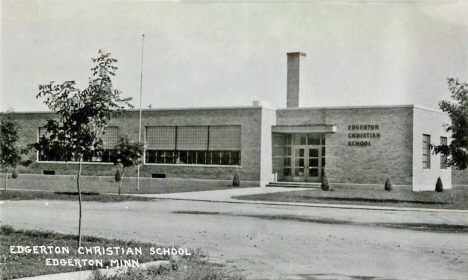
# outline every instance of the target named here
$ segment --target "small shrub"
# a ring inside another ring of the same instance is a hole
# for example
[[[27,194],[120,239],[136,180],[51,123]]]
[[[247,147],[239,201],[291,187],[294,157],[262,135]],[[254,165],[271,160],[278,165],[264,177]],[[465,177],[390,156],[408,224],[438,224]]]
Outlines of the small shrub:
[[[175,271],[179,270],[180,264],[179,265],[179,260],[175,259],[171,259],[170,262],[171,270]]]
[[[116,182],[120,182],[121,180],[121,174],[119,170],[117,168],[115,176],[115,180]]]
[[[0,229],[1,229],[2,236],[3,235],[9,235],[15,232],[15,230],[9,225],[2,225]]]
[[[388,177],[385,183],[384,189],[387,191],[391,191],[393,187],[393,184],[390,178],[391,177]]]
[[[438,177],[436,184],[435,191],[438,192],[443,192],[443,184],[440,177]]]
[[[235,172],[232,185],[235,187],[241,186],[240,185],[240,175],[238,171],[236,169],[236,172]]]
[[[18,174],[15,168],[12,173],[12,178],[14,179],[18,178]]]
[[[323,175],[321,187],[323,191],[329,191],[330,189],[330,187],[328,177],[325,170],[324,169],[324,173]]]

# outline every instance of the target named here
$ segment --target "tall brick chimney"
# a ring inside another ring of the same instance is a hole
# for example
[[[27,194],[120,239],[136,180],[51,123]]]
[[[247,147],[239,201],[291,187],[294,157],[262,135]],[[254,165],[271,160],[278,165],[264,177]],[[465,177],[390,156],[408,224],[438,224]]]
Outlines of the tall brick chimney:
[[[305,57],[307,55],[305,53],[297,52],[287,53],[287,108],[298,108],[300,103],[300,77],[301,72],[300,57],[303,56]]]

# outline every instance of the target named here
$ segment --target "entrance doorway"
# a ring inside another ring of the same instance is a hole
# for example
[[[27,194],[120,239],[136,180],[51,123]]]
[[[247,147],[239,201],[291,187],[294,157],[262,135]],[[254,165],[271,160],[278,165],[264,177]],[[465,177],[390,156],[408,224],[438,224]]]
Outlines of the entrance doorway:
[[[325,165],[325,139],[323,134],[303,133],[301,134],[285,134],[285,141],[284,166],[284,181],[309,182],[320,182],[322,178]]]

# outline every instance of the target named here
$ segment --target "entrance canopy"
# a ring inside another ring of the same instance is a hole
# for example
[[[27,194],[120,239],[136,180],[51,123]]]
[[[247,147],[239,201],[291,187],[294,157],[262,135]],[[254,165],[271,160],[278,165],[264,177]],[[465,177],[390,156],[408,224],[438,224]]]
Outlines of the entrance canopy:
[[[330,133],[336,133],[337,129],[336,125],[281,125],[277,126],[272,126],[272,132],[279,133],[323,133],[321,134]]]

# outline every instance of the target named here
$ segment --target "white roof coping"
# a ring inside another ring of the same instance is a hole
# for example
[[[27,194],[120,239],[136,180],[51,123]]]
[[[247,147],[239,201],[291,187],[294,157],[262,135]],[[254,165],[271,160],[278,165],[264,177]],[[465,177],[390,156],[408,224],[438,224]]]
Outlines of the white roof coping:
[[[425,107],[423,106],[411,104],[404,104],[402,105],[376,105],[354,106],[339,106],[317,107],[310,107],[288,108],[278,108],[277,110],[281,111],[286,110],[314,110],[325,109],[329,110],[350,109],[374,109],[395,108],[416,108],[420,109],[434,112],[438,113],[445,114],[439,110],[434,109]]]
[[[329,110],[352,109],[372,109],[395,108],[416,108],[442,114],[446,114],[438,110],[418,105],[410,104],[405,105],[377,105],[355,106],[339,106],[317,107],[310,107],[288,108],[277,108],[266,106],[245,106],[223,107],[197,107],[175,108],[157,108],[147,109],[149,108],[142,109],[143,112],[160,111],[169,111],[192,110],[233,110],[256,109],[262,109],[283,111],[290,110],[294,111],[297,110],[317,110],[324,109]],[[54,111],[14,111],[15,114],[54,114]],[[129,112],[139,111],[139,109],[132,108],[134,109],[124,109]],[[1,113],[7,113],[6,111]]]
[[[161,111],[169,111],[192,110],[233,110],[256,109],[263,109],[276,110],[276,108],[263,106],[235,106],[233,107],[197,107],[175,108],[152,108],[150,109],[146,108],[142,109],[142,112]],[[15,114],[53,114],[56,112],[50,111],[14,111]],[[140,109],[130,108],[132,109],[125,109],[125,111],[130,112],[139,112]],[[4,113],[8,113],[6,112],[1,112]]]

